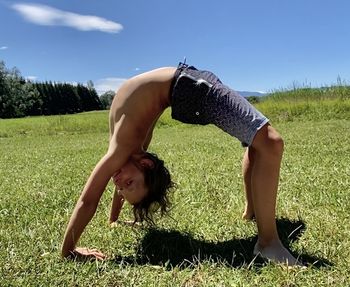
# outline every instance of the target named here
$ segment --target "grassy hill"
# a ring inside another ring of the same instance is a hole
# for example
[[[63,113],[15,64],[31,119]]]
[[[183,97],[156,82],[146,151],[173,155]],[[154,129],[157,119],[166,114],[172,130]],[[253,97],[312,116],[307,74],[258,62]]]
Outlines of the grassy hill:
[[[331,86],[333,87],[317,88],[302,88],[298,89],[277,91],[262,99],[257,105],[258,109],[259,109],[274,121],[316,120],[341,119],[350,120],[350,86]]]

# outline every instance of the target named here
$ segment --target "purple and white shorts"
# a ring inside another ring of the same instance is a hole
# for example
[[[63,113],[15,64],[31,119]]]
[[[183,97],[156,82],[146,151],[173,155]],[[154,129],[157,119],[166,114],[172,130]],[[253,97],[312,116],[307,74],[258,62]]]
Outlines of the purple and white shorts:
[[[230,88],[222,83],[216,75],[211,72],[198,70],[195,67],[180,63],[175,73],[171,91],[171,96],[172,118],[185,123],[205,125],[209,124],[213,124],[220,128],[224,131],[240,140],[243,146],[250,146],[258,130],[264,126],[269,120],[246,100],[246,99]]]

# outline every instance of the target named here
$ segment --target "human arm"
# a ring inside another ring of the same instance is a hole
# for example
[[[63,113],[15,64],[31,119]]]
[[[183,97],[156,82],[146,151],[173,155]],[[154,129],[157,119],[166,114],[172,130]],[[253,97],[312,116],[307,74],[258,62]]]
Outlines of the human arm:
[[[143,150],[146,151],[147,151],[149,145],[152,139],[154,127],[155,127],[156,121],[152,124],[152,125],[148,131],[148,132],[143,144]]]
[[[132,220],[124,220],[122,221],[118,220],[120,213],[125,201],[123,197],[124,196],[122,196],[118,194],[118,190],[116,189],[114,193],[110,214],[109,222],[113,228],[115,223],[122,224],[134,227],[140,225],[140,223]]]
[[[114,132],[110,140],[108,151],[104,157],[98,163],[91,174],[74,209],[66,230],[62,246],[62,256],[67,257],[71,255],[93,255],[94,257],[94,253],[85,252],[86,250],[82,253],[80,248],[76,248],[77,243],[83,231],[92,218],[97,208],[97,206],[108,182],[115,172],[123,167],[132,154],[138,153],[141,149],[142,143],[142,134],[123,116],[114,127]]]
[[[101,196],[110,178],[118,167],[120,161],[116,160],[114,153],[107,153],[99,162],[94,169],[88,180],[71,216],[64,238],[62,248],[62,256],[66,257],[73,254],[77,243],[83,231],[94,215]]]
[[[124,199],[120,194],[119,196],[118,191],[116,188],[113,196],[112,205],[110,213],[110,217],[109,222],[112,223],[118,220],[119,215],[124,203]]]

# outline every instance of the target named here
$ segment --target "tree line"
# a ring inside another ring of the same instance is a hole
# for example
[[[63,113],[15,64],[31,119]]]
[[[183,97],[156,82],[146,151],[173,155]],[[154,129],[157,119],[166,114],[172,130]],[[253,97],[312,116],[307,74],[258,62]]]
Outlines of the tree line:
[[[32,82],[24,79],[17,68],[8,69],[3,61],[0,61],[0,118],[12,118],[28,116],[66,114],[105,109],[110,105],[110,99],[105,99],[106,95],[102,95],[102,102],[93,86],[92,80],[88,82],[87,86],[80,84],[75,85],[67,83],[58,83],[49,81],[43,82]]]

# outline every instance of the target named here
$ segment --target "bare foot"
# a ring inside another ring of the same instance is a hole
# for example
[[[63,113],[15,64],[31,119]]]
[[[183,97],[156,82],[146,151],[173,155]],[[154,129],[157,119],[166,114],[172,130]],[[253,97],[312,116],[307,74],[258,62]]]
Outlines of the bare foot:
[[[242,219],[249,221],[254,220],[255,218],[254,210],[252,208],[248,207],[246,207],[244,213],[242,215]]]
[[[275,263],[279,263],[286,264],[289,266],[304,266],[301,262],[296,259],[282,244],[279,240],[271,243],[271,244],[264,247],[260,247],[259,242],[257,242],[254,248],[254,255],[259,255],[265,259],[269,260]]]

